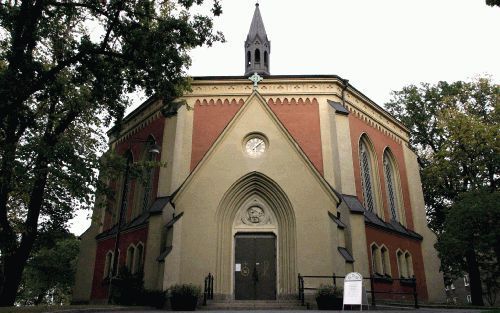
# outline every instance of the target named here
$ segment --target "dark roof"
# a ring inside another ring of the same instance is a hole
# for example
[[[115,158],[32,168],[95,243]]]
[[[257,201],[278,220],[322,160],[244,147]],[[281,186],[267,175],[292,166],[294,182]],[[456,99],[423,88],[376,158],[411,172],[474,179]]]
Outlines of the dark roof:
[[[172,251],[172,246],[169,246],[164,249],[166,250],[163,250],[160,254],[157,259],[158,262],[164,262],[165,257],[169,255],[168,254]]]
[[[329,217],[333,220],[332,221],[336,223],[339,228],[344,229],[346,226],[343,222],[332,213],[330,212],[328,212]]]
[[[167,197],[160,197],[155,200],[149,210],[150,213],[153,214],[157,213],[161,213],[164,207],[169,203],[171,198],[170,196],[165,196]]]
[[[172,219],[165,225],[165,229],[166,227],[167,229],[171,227],[183,216],[184,212],[179,213],[181,214],[175,215],[174,215]]]
[[[247,38],[247,40],[252,40],[258,37],[262,40],[268,40],[266,32],[262,18],[259,7],[259,3],[256,3],[253,17],[249,31]]]
[[[352,213],[364,213],[365,211],[364,207],[363,206],[360,202],[356,196],[342,194],[342,197],[344,201]]]
[[[140,227],[148,223],[149,217],[150,215],[155,214],[161,213],[166,204],[170,203],[171,196],[167,196],[165,197],[160,197],[156,199],[148,210],[143,212],[142,214],[135,218],[131,221],[122,226],[121,232]],[[117,233],[118,224],[115,224],[114,226],[107,230],[97,235],[95,239],[101,239],[113,235]]]
[[[327,100],[327,101],[332,108],[334,109],[337,114],[346,115],[350,114],[349,113],[349,112],[341,103],[329,100]]]
[[[342,247],[338,247],[338,250],[339,252],[345,260],[345,261],[349,263],[353,263],[355,261],[352,255],[346,248]]]
[[[127,224],[123,225],[120,232],[125,232],[125,231],[140,227],[147,224],[149,217],[149,213],[150,212],[146,211],[128,223]],[[115,224],[113,227],[101,233],[96,236],[96,239],[100,239],[113,235],[117,233],[118,224]]]
[[[419,234],[406,228],[397,221],[391,220],[389,223],[384,221],[374,213],[365,209],[364,215],[365,219],[365,223],[371,226],[390,232],[394,233],[410,238],[418,240],[422,240],[424,238]]]

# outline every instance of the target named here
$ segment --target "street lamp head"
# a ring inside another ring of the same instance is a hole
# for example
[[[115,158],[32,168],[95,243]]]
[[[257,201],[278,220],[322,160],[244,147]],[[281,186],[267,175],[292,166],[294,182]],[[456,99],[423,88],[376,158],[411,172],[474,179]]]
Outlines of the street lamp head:
[[[159,155],[161,150],[161,147],[159,145],[155,144],[154,144],[150,147],[149,152],[150,153],[155,155]]]

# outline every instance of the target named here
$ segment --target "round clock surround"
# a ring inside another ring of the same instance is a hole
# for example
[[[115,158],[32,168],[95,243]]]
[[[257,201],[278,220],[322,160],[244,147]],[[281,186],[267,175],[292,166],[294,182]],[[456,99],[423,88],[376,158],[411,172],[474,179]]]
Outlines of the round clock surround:
[[[248,135],[247,135],[243,141],[243,149],[245,153],[249,156],[253,158],[257,158],[262,156],[266,151],[268,147],[268,142],[267,138],[263,135],[258,133],[253,133]]]

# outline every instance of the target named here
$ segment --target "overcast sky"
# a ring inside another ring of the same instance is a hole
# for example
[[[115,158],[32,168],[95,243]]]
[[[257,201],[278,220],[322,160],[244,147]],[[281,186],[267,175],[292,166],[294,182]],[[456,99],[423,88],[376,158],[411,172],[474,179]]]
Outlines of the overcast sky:
[[[478,75],[489,74],[496,83],[500,82],[500,7],[489,7],[482,0],[301,0],[260,0],[260,9],[271,44],[270,65],[272,75],[289,74],[335,74],[349,80],[354,87],[382,106],[390,99],[390,92],[406,85],[427,82],[466,80]],[[221,0],[223,15],[216,19],[216,28],[224,33],[227,43],[196,49],[192,52],[192,65],[188,72],[191,76],[244,75],[244,42],[249,29],[255,6],[255,0]],[[89,225],[88,212],[80,212],[70,228],[75,234],[81,234]]]

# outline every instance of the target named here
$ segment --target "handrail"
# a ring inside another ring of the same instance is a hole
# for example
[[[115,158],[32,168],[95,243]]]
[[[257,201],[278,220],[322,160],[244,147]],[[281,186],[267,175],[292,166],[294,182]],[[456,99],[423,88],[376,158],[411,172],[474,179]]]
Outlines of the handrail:
[[[204,292],[203,305],[206,306],[207,304],[207,300],[213,300],[213,286],[214,276],[210,273],[205,277],[204,284]]]
[[[400,292],[378,291],[375,290],[375,280],[380,277],[368,276],[370,277],[363,277],[364,280],[370,280],[370,290],[366,290],[371,293],[372,306],[376,306],[376,301],[375,294],[384,294],[407,295],[413,295],[414,301],[414,307],[419,309],[417,288],[417,284],[415,276],[411,278],[391,278],[392,281],[400,281],[400,285],[402,281],[409,283],[407,284],[412,286],[412,292]],[[333,286],[336,286],[336,278],[345,278],[345,276],[338,276],[334,274],[330,276],[318,275],[301,275],[299,272],[298,277],[298,297],[302,305],[305,305],[305,297],[304,290],[316,290],[319,288],[311,287],[305,287],[304,282],[304,278],[313,278],[332,279],[333,281]]]

